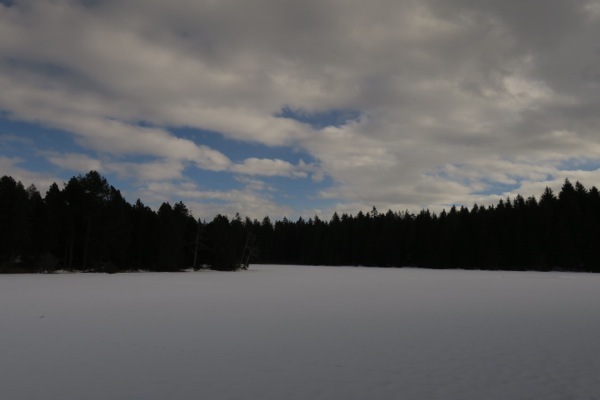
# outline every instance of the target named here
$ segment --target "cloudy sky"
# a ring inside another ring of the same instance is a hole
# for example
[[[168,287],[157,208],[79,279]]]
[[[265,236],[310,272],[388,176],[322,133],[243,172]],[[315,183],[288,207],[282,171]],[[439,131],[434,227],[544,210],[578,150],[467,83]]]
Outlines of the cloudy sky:
[[[452,204],[486,204],[516,193],[539,196],[546,185],[557,189],[566,177],[590,187],[600,185],[600,0],[77,0],[0,0],[0,175],[10,175],[45,192],[49,184],[93,169],[99,171],[133,203],[137,198],[154,207],[165,201],[186,203],[198,218],[210,219],[217,213],[275,218],[320,215],[328,219],[333,211],[354,212],[371,208],[418,211],[425,207],[438,211]]]

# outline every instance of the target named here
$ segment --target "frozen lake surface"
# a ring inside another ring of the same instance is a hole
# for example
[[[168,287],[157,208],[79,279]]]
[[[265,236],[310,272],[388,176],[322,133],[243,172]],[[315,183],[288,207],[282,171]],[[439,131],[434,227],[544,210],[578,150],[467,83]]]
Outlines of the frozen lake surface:
[[[509,272],[252,265],[250,271],[233,273],[221,272],[102,274],[0,275],[0,398],[7,400],[23,399],[262,399],[403,399],[600,400],[600,275],[565,273]]]

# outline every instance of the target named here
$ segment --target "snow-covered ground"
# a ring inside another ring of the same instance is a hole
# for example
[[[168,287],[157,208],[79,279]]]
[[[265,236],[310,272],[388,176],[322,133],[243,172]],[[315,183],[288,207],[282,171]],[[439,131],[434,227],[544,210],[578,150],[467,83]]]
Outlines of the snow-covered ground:
[[[600,275],[565,273],[507,272],[255,265],[247,272],[145,273],[120,274],[0,275],[0,399],[264,399],[403,399],[600,400]]]

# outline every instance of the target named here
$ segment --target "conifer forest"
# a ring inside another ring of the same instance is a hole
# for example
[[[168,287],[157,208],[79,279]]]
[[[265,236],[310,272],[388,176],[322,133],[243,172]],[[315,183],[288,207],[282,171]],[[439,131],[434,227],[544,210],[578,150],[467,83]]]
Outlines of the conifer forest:
[[[538,198],[517,196],[500,200],[493,206],[454,206],[437,214],[424,209],[415,214],[408,211],[379,211],[375,208],[353,215],[334,213],[329,221],[316,217],[273,221],[267,216],[260,221],[238,216],[217,215],[211,222],[197,220],[182,201],[175,204],[163,203],[156,212],[139,200],[131,204],[96,171],[73,177],[61,187],[54,182],[43,196],[33,184],[27,187],[9,176],[0,177],[0,272],[51,272],[56,270],[110,272],[139,270],[160,271],[207,268],[222,270],[246,269],[250,263],[279,264],[446,268],[506,270],[554,270],[600,272],[598,241],[600,237],[600,193],[596,187],[586,188],[579,182],[573,184],[567,179],[557,195],[548,187]]]

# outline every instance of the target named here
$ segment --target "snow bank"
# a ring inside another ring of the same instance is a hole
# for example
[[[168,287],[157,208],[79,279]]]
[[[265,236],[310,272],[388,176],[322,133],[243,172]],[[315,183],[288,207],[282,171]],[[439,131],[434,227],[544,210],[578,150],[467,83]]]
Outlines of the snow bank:
[[[0,275],[0,352],[0,395],[2,399],[296,399],[562,399],[585,400],[600,399],[600,276],[591,274],[359,268],[345,267],[253,266],[246,272],[221,272],[42,275]]]

